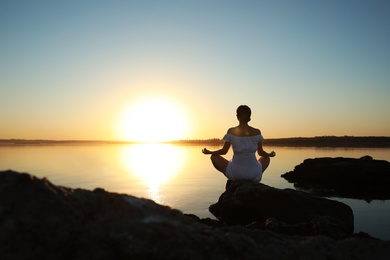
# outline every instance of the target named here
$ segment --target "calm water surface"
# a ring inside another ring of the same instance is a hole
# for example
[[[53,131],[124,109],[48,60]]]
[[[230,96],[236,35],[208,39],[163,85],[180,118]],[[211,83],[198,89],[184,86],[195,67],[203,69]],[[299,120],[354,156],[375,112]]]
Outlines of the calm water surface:
[[[213,217],[208,211],[209,206],[217,201],[220,194],[225,190],[226,178],[212,167],[209,157],[201,153],[202,146],[192,146],[161,144],[136,144],[128,145],[109,144],[105,145],[67,145],[27,146],[0,146],[0,170],[10,169],[22,172],[27,172],[39,177],[47,177],[53,184],[74,188],[94,189],[100,187],[108,191],[128,194],[140,197],[149,198],[157,202],[180,210],[185,213],[191,213],[203,217]],[[263,176],[262,183],[279,188],[294,188],[279,175],[291,170],[306,158],[325,157],[351,157],[358,158],[365,155],[370,155],[375,158],[390,161],[390,148],[314,148],[264,147],[266,151],[276,150],[277,156],[272,159],[269,167]],[[373,236],[383,239],[390,240],[390,201],[371,201],[370,203],[360,200],[332,198],[343,202],[353,208],[355,219],[355,232],[366,232]],[[228,153],[227,158],[231,158],[232,154]]]

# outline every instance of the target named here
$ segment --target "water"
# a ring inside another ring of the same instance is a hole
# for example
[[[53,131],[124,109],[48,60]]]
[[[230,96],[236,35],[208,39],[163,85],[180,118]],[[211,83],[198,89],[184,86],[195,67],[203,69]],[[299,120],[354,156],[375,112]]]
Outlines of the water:
[[[47,177],[53,184],[74,188],[92,189],[99,187],[111,192],[123,193],[145,198],[150,198],[158,203],[178,209],[185,213],[191,213],[201,217],[213,217],[208,211],[209,205],[215,203],[225,188],[226,180],[224,176],[215,170],[211,164],[209,157],[201,153],[202,146],[194,146],[159,144],[134,144],[130,145],[108,144],[97,144],[95,145],[62,145],[0,146],[0,170],[10,169],[21,172],[26,172],[39,177]],[[265,147],[266,151],[276,150],[277,156],[272,159],[269,167],[263,176],[262,183],[279,188],[292,188],[294,186],[279,176],[293,169],[295,165],[300,164],[305,158],[326,157],[351,157],[358,158],[365,155],[369,155],[376,159],[380,159],[390,161],[390,148],[319,148]],[[343,202],[353,208],[355,220],[355,232],[366,232],[375,237],[390,241],[390,200],[366,202],[361,200],[332,198]],[[225,156],[231,158],[231,152]]]

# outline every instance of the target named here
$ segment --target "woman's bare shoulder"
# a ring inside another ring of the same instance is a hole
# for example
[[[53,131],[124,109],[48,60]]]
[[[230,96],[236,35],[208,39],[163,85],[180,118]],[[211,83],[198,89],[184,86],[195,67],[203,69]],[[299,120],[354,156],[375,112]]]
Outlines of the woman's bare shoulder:
[[[260,135],[261,133],[261,131],[259,129],[255,128],[252,127],[252,132],[251,130],[253,136],[254,135]]]
[[[238,130],[237,131],[237,127],[232,127],[228,129],[227,134],[229,134],[236,135]]]
[[[260,130],[256,128],[251,127],[244,129],[242,129],[238,126],[234,127],[232,127],[228,129],[227,134],[230,134],[236,136],[253,136],[261,134]]]

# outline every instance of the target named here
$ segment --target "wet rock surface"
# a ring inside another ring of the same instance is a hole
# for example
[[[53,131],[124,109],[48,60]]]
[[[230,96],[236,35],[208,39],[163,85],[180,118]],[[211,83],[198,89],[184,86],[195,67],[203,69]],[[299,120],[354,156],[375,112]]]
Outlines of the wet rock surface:
[[[341,197],[369,200],[383,200],[390,199],[390,162],[382,160],[375,160],[369,156],[365,156],[358,159],[354,158],[345,158],[341,157],[335,158],[323,158],[307,159],[303,162],[295,167],[293,171],[287,172],[281,176],[293,184],[296,188],[307,191],[315,195],[330,197]]]
[[[150,200],[137,198],[132,196],[107,192],[100,188],[92,191],[80,189],[71,189],[54,185],[46,179],[40,179],[28,174],[22,174],[11,171],[0,172],[0,255],[2,260],[13,259],[239,259],[386,259],[390,253],[390,242],[378,240],[369,237],[355,236],[339,240],[326,236],[295,236],[277,233],[269,230],[253,229],[238,225],[228,227],[215,220],[202,220],[194,216],[183,215],[180,211],[157,204]],[[279,226],[285,226],[279,219]],[[212,225],[218,224],[219,228]]]

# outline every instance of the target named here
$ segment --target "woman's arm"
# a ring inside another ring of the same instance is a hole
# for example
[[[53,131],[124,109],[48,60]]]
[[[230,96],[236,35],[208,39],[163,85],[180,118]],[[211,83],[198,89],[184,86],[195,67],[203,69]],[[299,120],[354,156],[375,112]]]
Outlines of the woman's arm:
[[[231,143],[225,141],[223,147],[221,149],[213,151],[211,151],[206,148],[205,148],[201,151],[205,154],[210,154],[221,155],[225,155],[228,151],[230,149]]]
[[[264,151],[262,144],[262,142],[259,142],[258,145],[257,152],[259,156],[273,157],[277,154],[273,151],[270,153],[266,153],[268,152]]]

